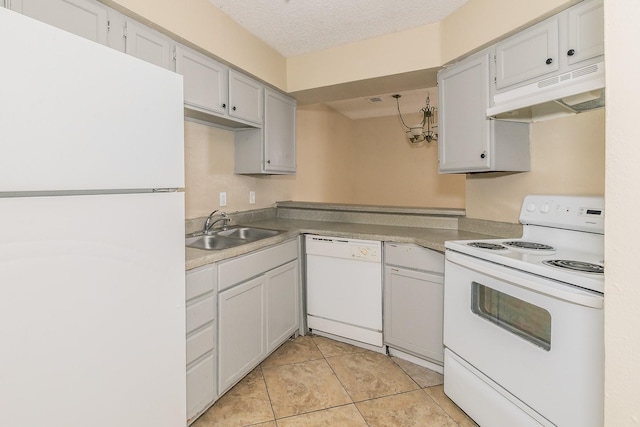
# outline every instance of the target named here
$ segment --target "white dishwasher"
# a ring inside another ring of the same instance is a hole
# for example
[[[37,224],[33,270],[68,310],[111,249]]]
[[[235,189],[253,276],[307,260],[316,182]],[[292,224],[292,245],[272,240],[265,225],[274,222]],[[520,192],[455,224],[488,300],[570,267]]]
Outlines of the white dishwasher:
[[[306,235],[306,246],[307,323],[310,329],[327,333],[380,347],[383,345],[382,334],[382,280],[381,241],[356,240],[313,235]]]

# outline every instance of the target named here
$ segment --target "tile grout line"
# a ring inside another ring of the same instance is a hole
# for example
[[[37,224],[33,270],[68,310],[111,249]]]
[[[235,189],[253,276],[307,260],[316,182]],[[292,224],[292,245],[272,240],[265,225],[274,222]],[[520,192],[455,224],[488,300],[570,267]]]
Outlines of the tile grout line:
[[[269,402],[270,407],[273,415],[273,419],[276,424],[276,427],[277,427],[277,420],[275,414],[275,412],[273,406],[273,402],[271,396],[269,392],[269,388],[265,377],[263,368],[262,363],[259,365],[263,383],[264,381],[265,388]]]
[[[338,376],[325,355],[318,346],[318,349],[322,355],[327,364],[333,373],[337,380],[343,388],[351,400],[351,405],[353,405],[360,415],[367,426],[370,427],[370,425],[358,407],[356,403],[351,395],[343,383]],[[314,339],[312,334],[312,339],[317,348],[317,346]],[[332,357],[337,357],[336,355]]]

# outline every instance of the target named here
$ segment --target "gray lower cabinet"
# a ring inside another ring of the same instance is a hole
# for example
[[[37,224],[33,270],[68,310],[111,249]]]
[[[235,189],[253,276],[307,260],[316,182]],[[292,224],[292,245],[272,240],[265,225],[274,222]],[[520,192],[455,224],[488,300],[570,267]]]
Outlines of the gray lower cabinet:
[[[444,254],[410,244],[385,243],[385,274],[384,319],[383,332],[385,344],[391,347],[440,365],[443,365],[443,292]]]
[[[298,253],[298,238],[283,243],[220,263],[218,270],[218,393],[220,396],[235,384],[299,329],[300,307],[299,293],[300,285]]]
[[[187,329],[186,333],[187,389],[187,422],[191,423],[217,399],[216,362],[217,357],[216,344],[216,335],[217,329],[216,320],[217,290],[217,264],[211,264],[186,272],[186,321]]]
[[[288,263],[267,273],[266,275],[266,319],[267,341],[267,352],[269,353],[274,350],[279,346],[289,337],[295,333],[298,328],[300,315],[299,296],[299,275],[298,260]]]
[[[219,389],[223,391],[229,388],[261,361],[266,355],[265,285],[265,277],[261,276],[219,293],[219,341],[220,345],[219,358]]]

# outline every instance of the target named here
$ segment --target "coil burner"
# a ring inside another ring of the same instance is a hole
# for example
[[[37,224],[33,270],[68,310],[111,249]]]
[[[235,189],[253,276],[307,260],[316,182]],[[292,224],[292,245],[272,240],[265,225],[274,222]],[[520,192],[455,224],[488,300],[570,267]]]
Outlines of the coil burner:
[[[507,249],[502,245],[493,243],[483,242],[473,242],[466,244],[469,246],[478,248],[482,249],[495,250],[503,250]]]
[[[532,242],[524,241],[508,241],[503,243],[503,245],[521,249],[534,250],[544,250],[548,251],[550,250],[554,250],[554,247],[546,244]]]
[[[600,265],[586,262],[571,260],[545,260],[543,264],[555,267],[573,270],[586,273],[603,274],[604,272],[604,267]]]

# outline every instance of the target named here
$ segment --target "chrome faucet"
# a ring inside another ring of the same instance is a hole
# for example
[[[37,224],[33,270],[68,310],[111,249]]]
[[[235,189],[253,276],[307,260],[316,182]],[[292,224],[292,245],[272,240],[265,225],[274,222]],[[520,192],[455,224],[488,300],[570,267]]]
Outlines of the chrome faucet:
[[[219,210],[214,210],[207,218],[204,224],[203,229],[203,233],[209,232],[212,227],[218,222],[222,221],[223,223],[222,229],[227,229],[228,224],[231,220],[227,213],[223,212],[220,213],[220,218],[214,221],[213,222],[213,217]]]

